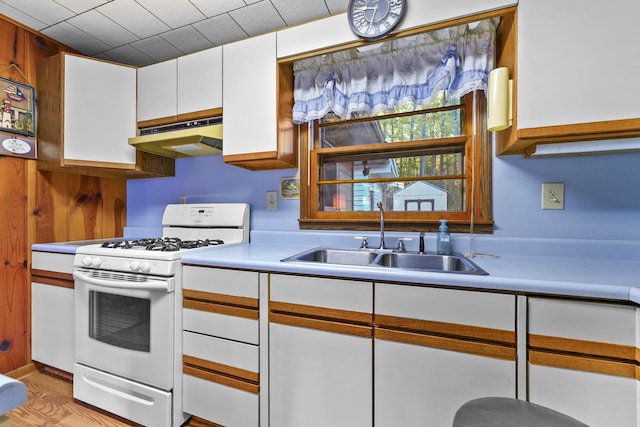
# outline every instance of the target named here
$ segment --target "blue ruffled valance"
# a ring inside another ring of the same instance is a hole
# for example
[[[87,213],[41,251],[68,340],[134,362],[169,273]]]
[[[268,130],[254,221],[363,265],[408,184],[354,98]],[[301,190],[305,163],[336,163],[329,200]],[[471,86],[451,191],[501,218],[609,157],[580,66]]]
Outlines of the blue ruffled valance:
[[[438,91],[448,90],[451,97],[458,97],[475,90],[486,90],[488,74],[494,65],[494,40],[499,17],[474,23],[430,32],[372,45],[299,60],[294,63],[294,96],[293,121],[298,124],[321,118],[331,112],[344,119],[348,119],[356,112],[372,115],[392,111],[397,106],[411,103],[416,106],[426,105]]]

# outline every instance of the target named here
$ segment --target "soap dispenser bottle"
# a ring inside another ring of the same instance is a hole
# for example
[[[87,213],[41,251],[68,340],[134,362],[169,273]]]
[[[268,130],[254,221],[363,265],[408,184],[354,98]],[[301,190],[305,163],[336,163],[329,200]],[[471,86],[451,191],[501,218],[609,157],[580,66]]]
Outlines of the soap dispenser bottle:
[[[449,255],[451,252],[451,247],[450,236],[447,224],[447,220],[440,220],[440,224],[439,229],[437,236],[437,254],[442,255]]]

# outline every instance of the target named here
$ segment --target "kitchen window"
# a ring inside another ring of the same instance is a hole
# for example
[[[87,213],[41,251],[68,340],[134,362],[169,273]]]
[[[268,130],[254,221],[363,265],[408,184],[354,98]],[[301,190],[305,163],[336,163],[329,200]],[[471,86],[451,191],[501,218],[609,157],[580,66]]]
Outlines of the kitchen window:
[[[496,31],[500,19],[494,17],[481,21],[460,23],[375,44],[367,44],[336,52],[330,52],[296,61],[291,67],[294,83],[293,121],[299,125],[300,154],[301,192],[300,229],[374,230],[379,227],[379,201],[385,210],[385,226],[387,230],[435,231],[441,219],[448,219],[451,231],[492,232],[493,224],[491,209],[491,139],[486,127],[486,102],[484,90],[488,72],[493,68]]]

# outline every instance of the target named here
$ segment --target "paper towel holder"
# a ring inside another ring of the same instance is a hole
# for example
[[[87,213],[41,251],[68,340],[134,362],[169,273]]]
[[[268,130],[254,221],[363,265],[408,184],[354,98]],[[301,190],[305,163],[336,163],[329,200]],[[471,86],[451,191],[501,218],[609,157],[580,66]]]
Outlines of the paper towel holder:
[[[499,131],[511,127],[512,123],[512,88],[513,82],[509,77],[509,71],[507,67],[499,67],[494,69],[489,73],[488,84],[487,122],[488,131]]]

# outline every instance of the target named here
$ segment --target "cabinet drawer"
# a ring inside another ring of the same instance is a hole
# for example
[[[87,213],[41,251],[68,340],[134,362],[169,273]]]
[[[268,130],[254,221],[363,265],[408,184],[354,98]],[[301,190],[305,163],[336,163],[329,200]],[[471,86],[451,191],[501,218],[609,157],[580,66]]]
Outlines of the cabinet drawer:
[[[376,295],[375,308],[375,314],[463,325],[470,325],[488,328],[515,331],[516,305],[515,295],[498,294],[461,290],[456,290],[415,286],[376,283],[375,288]]]
[[[259,284],[258,273],[252,272],[229,270],[205,267],[189,266],[185,266],[183,274],[183,288],[193,290],[220,294],[252,298],[258,299],[259,295]]]
[[[310,306],[366,313],[371,313],[373,308],[373,283],[344,280],[270,274],[270,301],[282,302]]]
[[[259,394],[253,393],[230,387],[190,375],[185,374],[183,378],[183,410],[187,413],[200,417],[223,426],[235,426],[258,427],[259,423]]]
[[[245,376],[257,383],[259,368],[259,350],[257,346],[229,340],[194,333],[185,331],[183,335],[183,355],[199,359],[204,361],[208,361],[221,366],[221,370],[228,366],[228,371],[236,369],[252,373],[252,374],[241,375],[236,372],[235,376]]]
[[[259,344],[259,330],[258,311],[255,309],[255,319],[251,319],[232,315],[218,313],[196,309],[183,308],[183,330],[190,331],[257,345]]]

